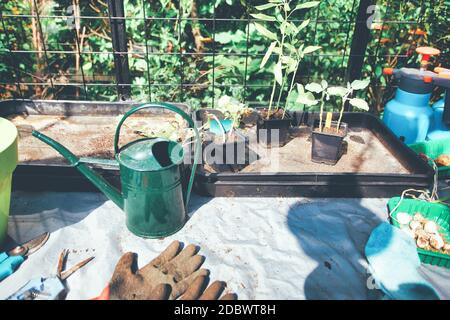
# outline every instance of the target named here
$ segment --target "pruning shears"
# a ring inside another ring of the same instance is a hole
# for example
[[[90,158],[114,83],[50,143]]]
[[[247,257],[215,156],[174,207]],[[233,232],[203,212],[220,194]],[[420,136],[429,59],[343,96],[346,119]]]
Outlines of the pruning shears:
[[[9,300],[51,300],[62,299],[64,294],[67,292],[64,282],[68,277],[95,258],[93,257],[88,258],[78,263],[66,271],[63,271],[69,250],[64,249],[60,254],[58,261],[57,270],[56,274],[48,276],[43,276],[29,280],[26,284],[13,294],[6,299]]]
[[[12,274],[25,260],[28,256],[32,254],[41,248],[47,241],[49,237],[49,233],[47,232],[27,242],[20,245],[9,251],[3,252],[0,253],[0,282]]]

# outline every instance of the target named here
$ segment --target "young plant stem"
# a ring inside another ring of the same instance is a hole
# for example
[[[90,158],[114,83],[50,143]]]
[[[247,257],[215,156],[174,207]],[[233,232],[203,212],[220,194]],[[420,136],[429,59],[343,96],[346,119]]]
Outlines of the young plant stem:
[[[279,108],[279,106],[281,98],[283,91],[283,90],[285,83],[284,79],[283,79],[281,87],[279,93],[276,106],[277,111]]]
[[[269,106],[267,118],[268,121],[270,118],[271,112],[274,96],[276,88],[276,84],[277,82],[275,78],[274,80]],[[276,63],[280,63],[283,55],[283,49],[285,38],[285,34],[283,31],[282,36],[282,38],[280,46],[280,53],[278,57],[278,62]],[[287,15],[285,11],[284,16],[285,14],[285,20],[287,17]],[[279,89],[282,90],[282,89],[283,88]]]
[[[273,100],[275,92],[276,86],[276,80],[274,79],[272,90],[269,106],[267,116],[267,120],[271,119],[270,118],[270,115],[272,107]]]
[[[325,91],[323,91],[322,94],[321,98],[320,113],[319,118],[320,116],[319,123],[319,132],[322,132],[322,128],[323,114],[324,101]]]
[[[342,97],[342,103],[339,117],[336,128],[336,132],[339,133],[339,130],[341,122],[343,115],[344,108],[345,106],[345,102],[347,101],[348,95],[349,95],[353,92],[351,91],[350,90],[347,94]]]
[[[286,100],[287,99],[288,99],[295,85],[295,79],[297,72],[299,64],[299,60],[298,60],[296,65],[294,73],[292,77],[291,82],[287,96]],[[283,111],[282,119],[284,119],[287,107],[285,106],[284,110]]]

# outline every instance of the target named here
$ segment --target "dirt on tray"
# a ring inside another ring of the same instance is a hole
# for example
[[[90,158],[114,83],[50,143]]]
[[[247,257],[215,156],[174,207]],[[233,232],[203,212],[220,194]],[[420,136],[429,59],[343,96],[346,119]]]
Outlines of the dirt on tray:
[[[273,173],[277,172],[294,173],[309,172],[332,173],[400,173],[408,174],[409,172],[370,130],[358,128],[354,130],[350,129],[344,140],[346,150],[335,166],[323,164],[315,163],[311,161],[311,129],[307,126],[298,128],[291,134],[290,141],[282,147],[273,147],[269,149],[257,144],[255,139],[250,137],[250,149],[258,155],[258,159],[239,171],[243,173],[251,172],[260,173]]]
[[[60,143],[79,157],[89,157],[113,159],[114,155],[114,148],[113,144],[115,131],[117,124],[121,117],[111,116],[67,116],[69,117],[50,115],[13,115],[7,118],[12,121],[18,128],[19,132],[19,159],[20,163],[34,164],[59,164],[66,163],[65,159],[55,150],[31,135],[31,129],[37,130]],[[169,114],[156,114],[149,117],[140,116],[140,117],[135,116],[128,118],[121,130],[121,134],[119,146],[122,146],[128,142],[144,137],[135,131],[143,127],[152,129],[160,127],[169,121],[173,121],[175,117]]]

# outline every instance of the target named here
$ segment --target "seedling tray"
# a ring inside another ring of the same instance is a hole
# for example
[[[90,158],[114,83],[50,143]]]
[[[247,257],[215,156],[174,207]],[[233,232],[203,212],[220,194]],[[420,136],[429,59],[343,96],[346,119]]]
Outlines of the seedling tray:
[[[395,211],[391,214],[394,219],[392,219],[392,224],[400,229],[400,226],[395,218],[399,212],[405,212],[412,216],[416,213],[420,213],[428,220],[436,222],[441,228],[441,233],[447,242],[450,240],[450,209],[447,205],[436,203],[430,203],[423,201],[412,199],[403,199],[401,203]],[[450,255],[443,253],[430,251],[419,248],[417,248],[420,260],[423,263],[434,265],[447,268],[450,268]],[[388,205],[389,212],[391,212],[400,201],[400,197],[394,197],[389,200]]]
[[[19,129],[19,164],[13,175],[13,190],[32,190],[79,191],[98,191],[95,187],[82,175],[74,168],[69,166],[65,159],[47,145],[30,135],[30,128],[38,130],[58,141],[78,156],[85,158],[98,158],[113,159],[113,142],[115,128],[121,116],[128,110],[139,103],[123,102],[114,103],[67,101],[24,100],[8,100],[0,102],[0,116],[10,119]],[[127,126],[123,128],[120,141],[122,145],[132,139],[140,137],[135,131],[142,127],[155,129],[161,124],[175,119],[175,114],[162,109],[144,109],[126,121]],[[99,161],[92,166],[100,174],[116,186],[120,186],[119,177],[119,167],[106,162]],[[187,105],[176,104],[182,109],[189,113]]]
[[[371,198],[388,197],[399,194],[405,189],[410,188],[421,189],[429,187],[433,178],[433,169],[401,141],[375,116],[365,113],[344,113],[343,121],[347,123],[349,132],[348,138],[347,158],[342,157],[334,167],[323,164],[313,164],[310,160],[311,145],[308,141],[312,122],[318,118],[318,114],[305,112],[291,114],[295,126],[291,135],[292,140],[280,149],[287,159],[281,167],[285,170],[271,171],[271,159],[261,159],[238,172],[228,171],[219,171],[213,172],[203,165],[197,173],[196,189],[200,194],[212,196],[227,197],[367,197]],[[365,145],[352,141],[357,139],[350,136],[359,136],[365,139]],[[266,160],[267,165],[259,165]],[[251,144],[250,149],[256,146]],[[339,115],[335,114],[334,119]]]

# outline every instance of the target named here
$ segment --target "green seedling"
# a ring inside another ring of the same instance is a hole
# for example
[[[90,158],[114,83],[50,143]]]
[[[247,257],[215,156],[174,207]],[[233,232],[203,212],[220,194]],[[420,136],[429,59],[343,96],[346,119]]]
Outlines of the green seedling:
[[[273,70],[274,77],[269,104],[267,119],[271,116],[277,85],[280,86],[278,97],[275,109],[278,110],[281,97],[284,91],[285,84],[289,81],[287,77],[291,76],[287,97],[289,97],[295,87],[295,79],[301,62],[304,56],[320,49],[320,46],[307,46],[301,41],[300,32],[310,23],[309,18],[298,25],[289,20],[293,13],[299,10],[305,10],[313,8],[319,5],[320,1],[310,1],[301,3],[296,1],[284,0],[268,0],[270,2],[254,7],[262,13],[250,14],[255,18],[264,21],[272,22],[276,25],[277,33],[271,31],[258,22],[254,22],[255,29],[263,36],[272,41],[265,54],[260,65],[260,69],[264,68],[272,54],[276,54],[278,58]],[[285,109],[283,113],[283,119],[285,114]],[[272,16],[268,12],[273,12]]]
[[[337,121],[336,132],[339,132],[341,122],[344,110],[345,104],[347,101],[354,107],[365,111],[369,111],[369,106],[365,100],[358,98],[350,98],[355,91],[365,89],[370,82],[369,78],[364,80],[355,80],[351,83],[347,83],[347,87],[339,86],[329,86],[327,81],[323,80],[319,83],[309,83],[304,88],[302,84],[297,84],[297,88],[298,94],[296,102],[308,106],[313,106],[320,103],[319,120],[319,131],[322,132],[323,115],[325,100],[329,101],[331,96],[341,97],[341,104],[338,122]],[[320,96],[317,100],[314,94],[320,94]]]
[[[225,131],[219,119],[213,115],[214,114],[209,115],[213,120],[217,122],[219,126],[222,130],[223,136],[223,142],[225,143],[227,139],[231,137],[236,129],[239,127],[241,118],[249,109],[246,105],[240,102],[236,99],[230,96],[224,95],[217,102],[217,110],[219,110],[224,114],[224,118],[232,121],[231,127],[226,136]]]
[[[232,119],[232,129],[238,127],[243,114],[245,113],[248,108],[246,105],[240,102],[236,99],[230,96],[224,95],[218,100],[217,105],[217,109],[221,111],[224,115],[226,119]]]

